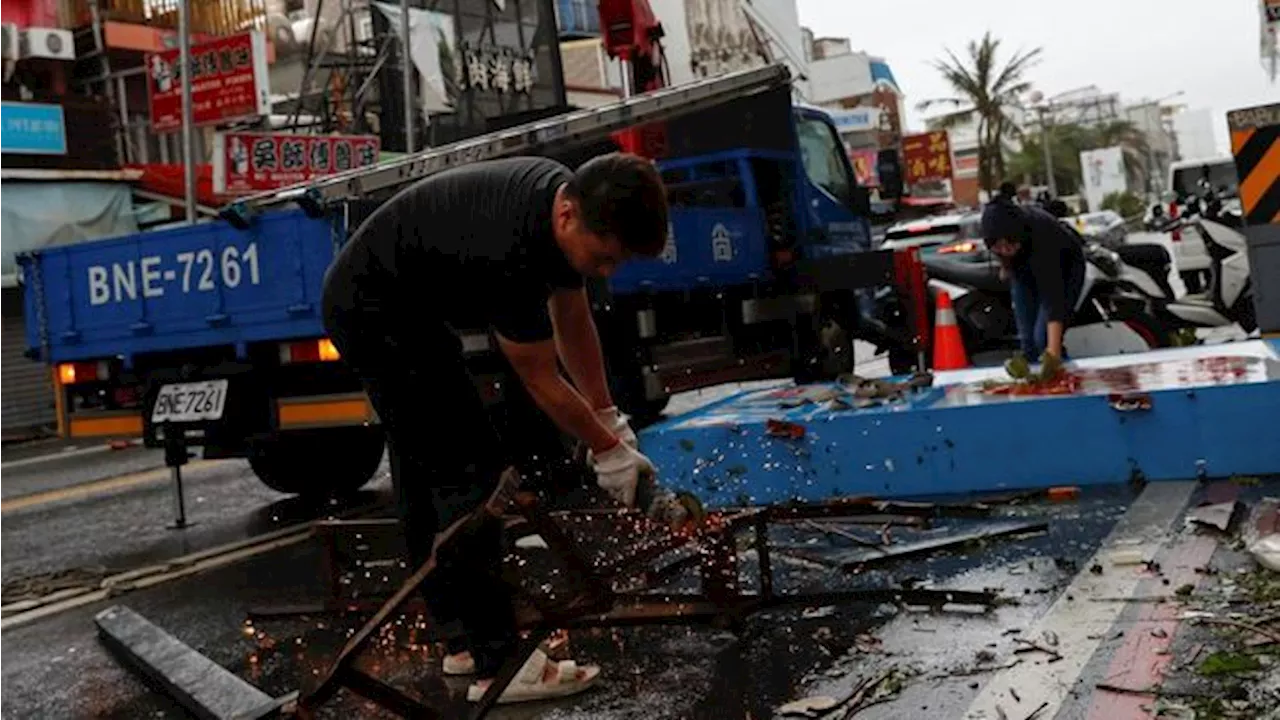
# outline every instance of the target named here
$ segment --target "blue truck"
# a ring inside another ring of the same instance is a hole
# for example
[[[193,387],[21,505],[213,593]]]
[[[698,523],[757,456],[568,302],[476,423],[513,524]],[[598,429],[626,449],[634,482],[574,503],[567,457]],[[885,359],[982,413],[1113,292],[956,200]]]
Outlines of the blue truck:
[[[319,304],[323,274],[361,215],[379,202],[373,194],[327,207],[275,207],[225,220],[41,250],[19,258],[31,355],[56,367],[60,427],[68,436],[141,435],[151,447],[165,444],[165,427],[182,427],[185,442],[203,447],[206,458],[245,457],[264,484],[283,492],[320,496],[355,489],[367,482],[381,461],[385,441],[374,412],[322,329]],[[671,240],[661,258],[634,263],[590,290],[619,404],[642,418],[654,418],[672,393],[734,380],[794,376],[804,381],[852,369],[851,339],[863,330],[859,289],[892,283],[892,254],[871,252],[865,192],[859,189],[830,116],[820,109],[793,105],[786,86],[725,100],[689,116],[664,119],[665,149],[658,161],[672,201]],[[507,368],[484,326],[461,330],[480,387],[491,401],[501,401]]]

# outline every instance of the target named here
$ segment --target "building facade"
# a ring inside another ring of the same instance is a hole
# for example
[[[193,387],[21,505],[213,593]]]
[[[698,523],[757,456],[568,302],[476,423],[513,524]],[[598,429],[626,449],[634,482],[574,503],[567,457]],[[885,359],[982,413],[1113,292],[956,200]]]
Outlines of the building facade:
[[[809,46],[808,59],[808,101],[832,110],[842,137],[862,183],[870,187],[882,198],[897,198],[903,194],[901,166],[901,142],[904,131],[905,97],[885,59],[852,49],[851,40],[844,38],[816,37],[806,29]]]
[[[1187,110],[1174,114],[1171,119],[1177,141],[1178,160],[1187,160],[1208,159],[1220,154],[1214,129],[1216,121],[1211,110],[1207,108],[1200,108]],[[1225,118],[1219,118],[1219,122],[1225,123]]]

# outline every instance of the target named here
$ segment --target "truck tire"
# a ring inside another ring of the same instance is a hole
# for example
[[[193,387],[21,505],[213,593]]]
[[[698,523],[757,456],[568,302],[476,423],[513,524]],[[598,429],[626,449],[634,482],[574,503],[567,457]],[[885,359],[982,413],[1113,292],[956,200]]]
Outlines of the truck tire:
[[[852,373],[855,368],[852,335],[835,320],[827,320],[816,324],[810,328],[796,328],[801,334],[799,340],[799,356],[794,359],[793,378],[797,384],[836,380],[842,374]]]
[[[279,492],[320,499],[354,492],[368,483],[380,465],[385,447],[385,434],[380,426],[337,428],[283,435],[255,445],[249,457],[250,466],[261,481],[270,488]]]
[[[910,348],[895,346],[891,346],[887,353],[890,370],[893,375],[910,375],[918,370],[925,371],[929,368],[917,368],[918,353]],[[926,366],[929,361],[926,357]]]
[[[610,377],[610,391],[617,407],[625,414],[629,416],[632,427],[637,430],[658,421],[669,402],[669,397],[650,399],[646,397],[643,380],[638,370],[634,374],[614,375]]]

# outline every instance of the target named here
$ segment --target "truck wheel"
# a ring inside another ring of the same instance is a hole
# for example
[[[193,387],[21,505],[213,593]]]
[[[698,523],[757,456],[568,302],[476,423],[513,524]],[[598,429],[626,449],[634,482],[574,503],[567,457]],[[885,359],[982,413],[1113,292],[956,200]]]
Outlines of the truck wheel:
[[[917,352],[909,348],[899,347],[894,346],[888,350],[888,359],[890,370],[893,375],[909,375],[917,371],[916,365],[918,358]],[[919,368],[920,371],[925,371],[929,368]]]
[[[658,421],[669,402],[669,397],[650,399],[645,396],[643,382],[637,376],[636,381],[632,382],[627,378],[615,378],[610,389],[615,403],[623,413],[629,416],[632,427],[637,430]]]
[[[372,477],[381,463],[385,445],[385,436],[381,426],[366,426],[328,429],[280,436],[254,446],[249,459],[251,468],[264,484],[277,491],[312,498],[322,498],[354,492],[365,485]]]
[[[828,320],[801,337],[800,354],[794,361],[798,364],[793,373],[793,379],[799,384],[834,380],[843,374],[853,373],[855,366],[852,339],[849,333],[840,325],[834,321]]]

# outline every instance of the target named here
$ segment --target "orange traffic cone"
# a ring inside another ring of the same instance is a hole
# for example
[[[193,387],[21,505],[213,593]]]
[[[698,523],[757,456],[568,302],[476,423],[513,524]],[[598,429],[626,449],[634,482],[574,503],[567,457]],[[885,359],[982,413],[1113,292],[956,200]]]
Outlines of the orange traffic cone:
[[[968,368],[969,364],[958,325],[955,313],[949,293],[945,291],[940,291],[937,298],[933,344],[933,370],[954,370]]]

